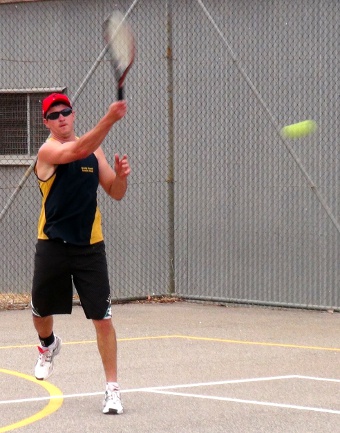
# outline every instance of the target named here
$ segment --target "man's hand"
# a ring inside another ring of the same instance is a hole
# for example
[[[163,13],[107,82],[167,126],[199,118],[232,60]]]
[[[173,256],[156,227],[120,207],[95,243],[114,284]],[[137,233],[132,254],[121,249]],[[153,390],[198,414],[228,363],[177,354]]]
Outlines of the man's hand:
[[[109,108],[108,113],[109,117],[115,122],[123,118],[125,115],[127,111],[127,105],[126,101],[122,100],[123,101],[117,101],[111,104]]]
[[[115,167],[116,176],[121,179],[126,179],[130,172],[131,171],[127,155],[122,155],[124,156],[120,159],[118,154],[115,154]]]

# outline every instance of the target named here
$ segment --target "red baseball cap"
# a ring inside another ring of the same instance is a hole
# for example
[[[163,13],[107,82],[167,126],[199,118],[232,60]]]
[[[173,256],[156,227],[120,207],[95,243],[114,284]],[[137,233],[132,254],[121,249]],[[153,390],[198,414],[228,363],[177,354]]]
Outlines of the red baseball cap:
[[[45,118],[48,111],[52,105],[56,105],[56,103],[61,103],[66,105],[72,108],[71,102],[67,96],[67,95],[60,93],[52,93],[42,101],[42,107],[43,117]]]

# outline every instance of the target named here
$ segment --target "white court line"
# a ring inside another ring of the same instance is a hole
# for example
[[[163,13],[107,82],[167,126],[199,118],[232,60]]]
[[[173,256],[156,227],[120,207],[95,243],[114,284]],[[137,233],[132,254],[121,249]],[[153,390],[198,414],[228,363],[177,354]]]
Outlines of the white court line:
[[[321,408],[309,407],[277,403],[248,400],[232,398],[211,396],[194,394],[155,390],[150,389],[148,392],[151,393],[186,397],[206,399],[213,400],[223,401],[248,404],[264,406],[269,406],[279,408],[285,408],[299,410],[318,412],[340,415],[340,410],[325,409]]]
[[[121,390],[121,393],[147,392],[160,390],[175,389],[210,386],[228,384],[243,383],[265,381],[285,379],[295,378],[295,375],[289,375],[285,376],[279,376],[271,377],[255,378],[234,380],[230,380],[214,382],[207,382],[187,384],[177,385],[173,385],[154,387],[143,388],[129,389]],[[21,403],[43,401],[52,399],[67,398],[74,398],[94,396],[103,394],[103,392],[92,392],[94,393],[89,393],[71,394],[59,396],[51,396],[35,398],[30,398],[10,400],[6,400],[0,401],[0,405],[2,404]]]
[[[308,380],[322,381],[338,383],[340,383],[340,379],[336,379],[322,378],[306,376],[302,376],[298,375],[294,377]]]
[[[172,385],[156,387],[142,388],[138,391],[144,391],[148,392],[150,390],[160,390],[173,389],[188,388],[197,387],[212,386],[229,384],[248,383],[252,382],[269,381],[287,379],[298,377],[295,375],[287,375],[285,376],[280,376],[266,377],[258,378],[240,379],[220,381],[189,384],[176,385]]]
[[[331,382],[340,383],[340,380],[334,379],[305,376],[295,375],[288,375],[286,376],[280,376],[260,378],[223,381],[219,382],[211,382],[198,384],[161,387],[145,389],[145,392],[177,396],[196,398],[224,401],[239,403],[274,407],[317,412],[340,415],[340,410],[336,410],[319,408],[294,405],[248,400],[232,398],[211,396],[204,395],[165,391],[167,389],[176,389],[188,387],[203,386],[220,385],[224,384],[254,382],[285,379],[299,379]]]
[[[266,381],[293,379],[297,379],[321,381],[340,383],[340,379],[334,379],[294,375],[287,375],[285,376],[279,376],[231,380],[212,382],[207,382],[165,386],[122,390],[122,394],[127,393],[142,392],[185,397],[222,401],[273,407],[327,413],[340,415],[340,410],[336,410],[320,408],[302,406],[285,404],[269,402],[265,402],[224,397],[210,396],[202,394],[183,393],[174,391],[167,391],[171,389],[178,389],[198,387],[232,384],[236,384]],[[32,402],[43,401],[54,399],[80,398],[101,395],[103,395],[103,392],[94,392],[92,393],[84,393],[42,397],[0,401],[0,404],[12,404]]]

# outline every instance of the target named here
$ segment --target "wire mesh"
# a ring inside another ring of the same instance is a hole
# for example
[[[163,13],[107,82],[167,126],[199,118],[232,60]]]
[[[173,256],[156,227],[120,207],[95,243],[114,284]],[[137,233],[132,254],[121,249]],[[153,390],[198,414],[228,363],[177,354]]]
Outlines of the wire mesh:
[[[137,56],[126,82],[128,115],[112,129],[102,146],[111,165],[114,153],[128,153],[132,169],[127,196],[120,202],[114,202],[99,189],[98,200],[102,214],[113,299],[120,300],[172,294],[185,298],[303,307],[340,309],[339,232],[285,146],[271,120],[281,126],[310,118],[318,123],[317,133],[289,143],[327,204],[337,222],[340,218],[339,187],[340,168],[337,144],[339,132],[339,62],[338,49],[340,6],[337,0],[260,1],[174,0],[138,0],[127,17],[137,37]],[[28,299],[31,285],[36,228],[41,199],[35,176],[31,175],[18,187],[48,132],[42,123],[41,99],[52,91],[65,91],[71,97],[77,95],[75,106],[77,135],[81,135],[95,125],[117,94],[108,58],[104,56],[83,87],[84,81],[104,47],[102,23],[113,9],[112,1],[64,0],[0,3],[0,177],[0,211],[6,207],[13,194],[17,192],[0,223],[1,253],[0,305],[11,306],[17,298],[20,305]],[[123,12],[128,11],[134,1],[120,0],[113,5]],[[252,89],[244,76],[254,84]]]

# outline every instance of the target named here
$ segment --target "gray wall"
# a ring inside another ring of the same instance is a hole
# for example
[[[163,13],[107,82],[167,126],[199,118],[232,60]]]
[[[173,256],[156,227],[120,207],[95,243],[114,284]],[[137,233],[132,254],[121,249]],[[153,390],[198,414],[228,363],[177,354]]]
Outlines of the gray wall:
[[[340,175],[338,144],[339,128],[339,36],[340,6],[337,0],[257,1],[203,1],[205,7],[224,36],[223,40],[198,1],[172,1],[172,50],[173,81],[169,83],[168,28],[167,1],[139,0],[129,18],[136,34],[137,58],[127,80],[126,93],[130,111],[123,121],[116,125],[103,146],[111,163],[114,152],[128,153],[132,167],[128,194],[121,203],[112,202],[100,192],[99,201],[103,215],[113,295],[119,299],[169,293],[173,269],[176,295],[190,298],[323,308],[340,308],[339,234],[282,142],[265,109],[240,72],[239,66],[255,86],[275,122],[280,126],[309,118],[315,119],[319,126],[315,135],[289,142],[336,217],[340,219],[339,187]],[[101,23],[112,9],[112,1],[64,1],[0,5],[0,88],[67,87],[69,96],[74,95],[102,49]],[[35,180],[31,175],[0,225],[2,262],[0,292],[29,292],[40,195]],[[103,60],[76,101],[77,130],[80,135],[96,123],[116,94],[108,61]],[[1,166],[0,209],[4,206],[27,167]],[[174,106],[174,183],[169,182],[169,96],[172,89]],[[174,185],[174,213],[169,206],[169,194]],[[117,6],[125,12],[132,2],[120,1]],[[233,61],[226,43],[232,48],[238,64]]]

